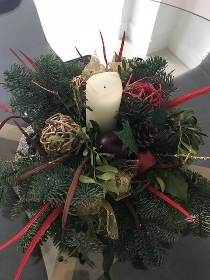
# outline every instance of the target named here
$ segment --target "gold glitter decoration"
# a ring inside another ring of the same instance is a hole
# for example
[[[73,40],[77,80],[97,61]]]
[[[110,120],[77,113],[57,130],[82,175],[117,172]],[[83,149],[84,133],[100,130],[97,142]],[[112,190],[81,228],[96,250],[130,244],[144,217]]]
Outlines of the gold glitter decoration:
[[[173,154],[175,155],[171,154],[158,154],[158,156],[170,157],[179,158],[191,159],[198,160],[210,160],[210,156],[205,157],[199,156],[194,156],[189,154],[185,155],[187,154]]]
[[[72,81],[74,86],[77,91],[81,90],[80,89],[84,90],[86,85],[86,80],[84,76],[80,75],[76,77],[74,77]]]
[[[105,68],[104,65],[101,64],[99,59],[96,53],[96,51],[94,51],[94,53],[91,58],[90,61],[85,67],[82,74],[87,81],[92,75],[93,75],[105,72]]]
[[[94,51],[94,53],[91,58],[90,62],[88,63],[84,69],[82,74],[86,81],[92,76],[96,74],[102,73],[105,72],[118,72],[118,67],[120,66],[122,70],[122,62],[118,62],[114,61],[112,62],[108,62],[107,66],[106,67],[102,64],[101,64],[99,59],[96,53],[96,51]]]

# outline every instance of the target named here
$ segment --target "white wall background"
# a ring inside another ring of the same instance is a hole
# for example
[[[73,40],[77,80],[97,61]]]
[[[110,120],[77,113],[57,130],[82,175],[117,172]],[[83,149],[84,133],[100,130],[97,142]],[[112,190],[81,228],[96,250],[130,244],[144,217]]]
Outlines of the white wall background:
[[[176,6],[192,12],[205,18],[210,19],[210,1],[208,0],[159,0],[159,2],[161,2]]]
[[[205,53],[210,50],[210,21],[184,11],[162,4],[150,1],[151,0],[132,0],[132,8],[130,18],[127,16],[127,34],[131,42],[129,47],[134,55],[144,56],[158,51],[167,47],[172,52],[190,68],[196,67],[202,60]],[[200,14],[210,17],[210,0],[162,0],[162,2],[167,2],[183,8],[189,9]]]
[[[69,60],[78,56],[78,54],[75,49],[75,45],[78,48],[82,55],[92,54],[95,48],[96,49],[99,57],[103,60],[102,46],[99,33],[99,29],[102,31],[105,42],[108,59],[111,60],[115,50],[118,41],[119,29],[121,21],[122,11],[124,1],[120,0],[73,0],[61,0],[57,1],[53,0],[34,0],[44,32],[49,43],[56,53],[65,61]]]
[[[204,55],[207,50],[210,50],[210,22],[194,15],[184,12],[180,11],[170,40],[168,44],[168,48],[180,59],[190,68],[194,68],[201,62]]]

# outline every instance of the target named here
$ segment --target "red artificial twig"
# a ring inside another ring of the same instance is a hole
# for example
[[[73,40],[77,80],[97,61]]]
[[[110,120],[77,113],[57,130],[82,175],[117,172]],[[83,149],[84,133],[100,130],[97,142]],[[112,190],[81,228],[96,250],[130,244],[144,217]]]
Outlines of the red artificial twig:
[[[118,61],[116,62],[121,62],[122,60],[122,55],[124,47],[125,37],[125,31],[124,31],[122,39],[121,44],[120,50],[118,56]]]
[[[208,86],[204,88],[198,90],[184,95],[173,100],[168,102],[165,106],[166,111],[167,110],[171,110],[170,109],[179,105],[189,100],[197,97],[206,93],[209,93],[210,91],[210,86]]]
[[[103,49],[103,51],[104,59],[107,66],[108,63],[106,55],[106,52],[104,40],[102,34],[100,30],[99,30],[101,38]]]
[[[35,70],[38,70],[38,67],[36,63],[28,56],[23,52],[20,50],[19,50],[21,53],[32,66]]]
[[[22,117],[17,115],[13,115],[13,116],[8,117],[1,122],[0,127],[0,131],[4,126],[10,119],[14,119],[17,118],[21,119],[30,124],[31,122],[31,120],[30,119],[26,117]]]
[[[50,203],[51,202],[49,202],[45,203],[42,207],[27,224],[17,235],[12,238],[7,242],[0,246],[0,250],[2,250],[7,247],[14,242],[24,235],[35,222],[46,210],[49,207]]]
[[[138,98],[143,101],[144,101],[148,100],[153,108],[161,107],[164,103],[165,99],[168,95],[163,92],[162,87],[163,86],[161,82],[158,84],[159,88],[155,88],[153,84],[149,82],[143,82],[143,80],[150,78],[157,78],[155,77],[146,77],[142,79],[136,81],[130,84],[131,78],[132,80],[132,74],[129,79],[123,92],[124,97],[125,96],[129,95]]]
[[[70,186],[66,197],[65,204],[63,212],[62,221],[62,234],[64,234],[67,218],[69,213],[69,209],[77,186],[79,181],[79,178],[84,167],[86,163],[89,159],[88,157],[85,157],[81,164],[78,167],[76,171],[73,179]]]
[[[18,280],[27,261],[31,253],[34,249],[38,242],[39,242],[41,238],[50,226],[53,221],[57,218],[62,211],[64,206],[63,202],[62,204],[55,209],[49,216],[42,225],[41,227],[36,234],[26,250],[24,255],[22,259],[18,269],[15,277],[14,280]]]
[[[21,63],[22,64],[29,74],[31,74],[31,70],[30,69],[25,63],[17,54],[17,53],[10,48],[10,49],[17,58]]]
[[[4,110],[5,112],[12,113],[12,110],[1,103],[0,104],[0,108]]]
[[[183,214],[190,220],[191,220],[191,222],[195,223],[195,221],[191,215],[181,206],[177,203],[161,192],[157,190],[153,187],[151,186],[146,187],[147,190],[163,200],[178,210]]]

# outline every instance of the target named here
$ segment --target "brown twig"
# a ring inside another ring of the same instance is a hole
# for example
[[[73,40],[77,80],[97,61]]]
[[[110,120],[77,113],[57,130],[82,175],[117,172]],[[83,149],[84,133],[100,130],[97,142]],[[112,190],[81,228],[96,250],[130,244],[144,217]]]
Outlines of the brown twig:
[[[37,174],[45,170],[50,169],[55,167],[64,161],[75,155],[69,153],[64,155],[63,156],[56,159],[52,161],[37,167],[23,174],[17,178],[13,181],[13,184],[17,184],[18,182],[23,180],[35,174]]]
[[[75,48],[77,52],[82,60],[85,66],[87,63],[82,55],[79,51],[75,45]]]
[[[130,198],[124,198],[123,201],[126,205],[130,212],[134,218],[135,220],[136,226],[143,237],[144,239],[144,232],[142,228],[141,224],[139,220],[139,218],[130,200],[128,199]],[[145,245],[145,239],[143,241],[144,243],[144,247]]]
[[[57,91],[53,91],[48,89],[44,87],[35,81],[33,79],[32,82],[33,83],[40,88],[48,92],[53,94],[57,97],[67,110],[69,110],[68,105],[67,107],[65,101],[63,101],[63,100],[59,95]]]

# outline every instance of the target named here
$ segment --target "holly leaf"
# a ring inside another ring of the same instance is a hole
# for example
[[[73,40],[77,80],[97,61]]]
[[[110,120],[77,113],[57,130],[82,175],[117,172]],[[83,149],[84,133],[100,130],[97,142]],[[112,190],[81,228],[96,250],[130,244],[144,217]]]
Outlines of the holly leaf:
[[[175,170],[167,170],[167,177],[162,178],[165,184],[165,190],[173,196],[177,197],[187,202],[187,195],[188,185],[185,176],[181,170],[173,169]]]
[[[123,130],[121,131],[114,131],[115,134],[122,140],[123,144],[122,148],[123,150],[127,148],[129,148],[129,155],[131,155],[133,153],[138,154],[138,151],[137,146],[135,142],[135,140],[133,136],[132,127],[131,129],[130,125],[128,121],[125,121],[123,124]]]

